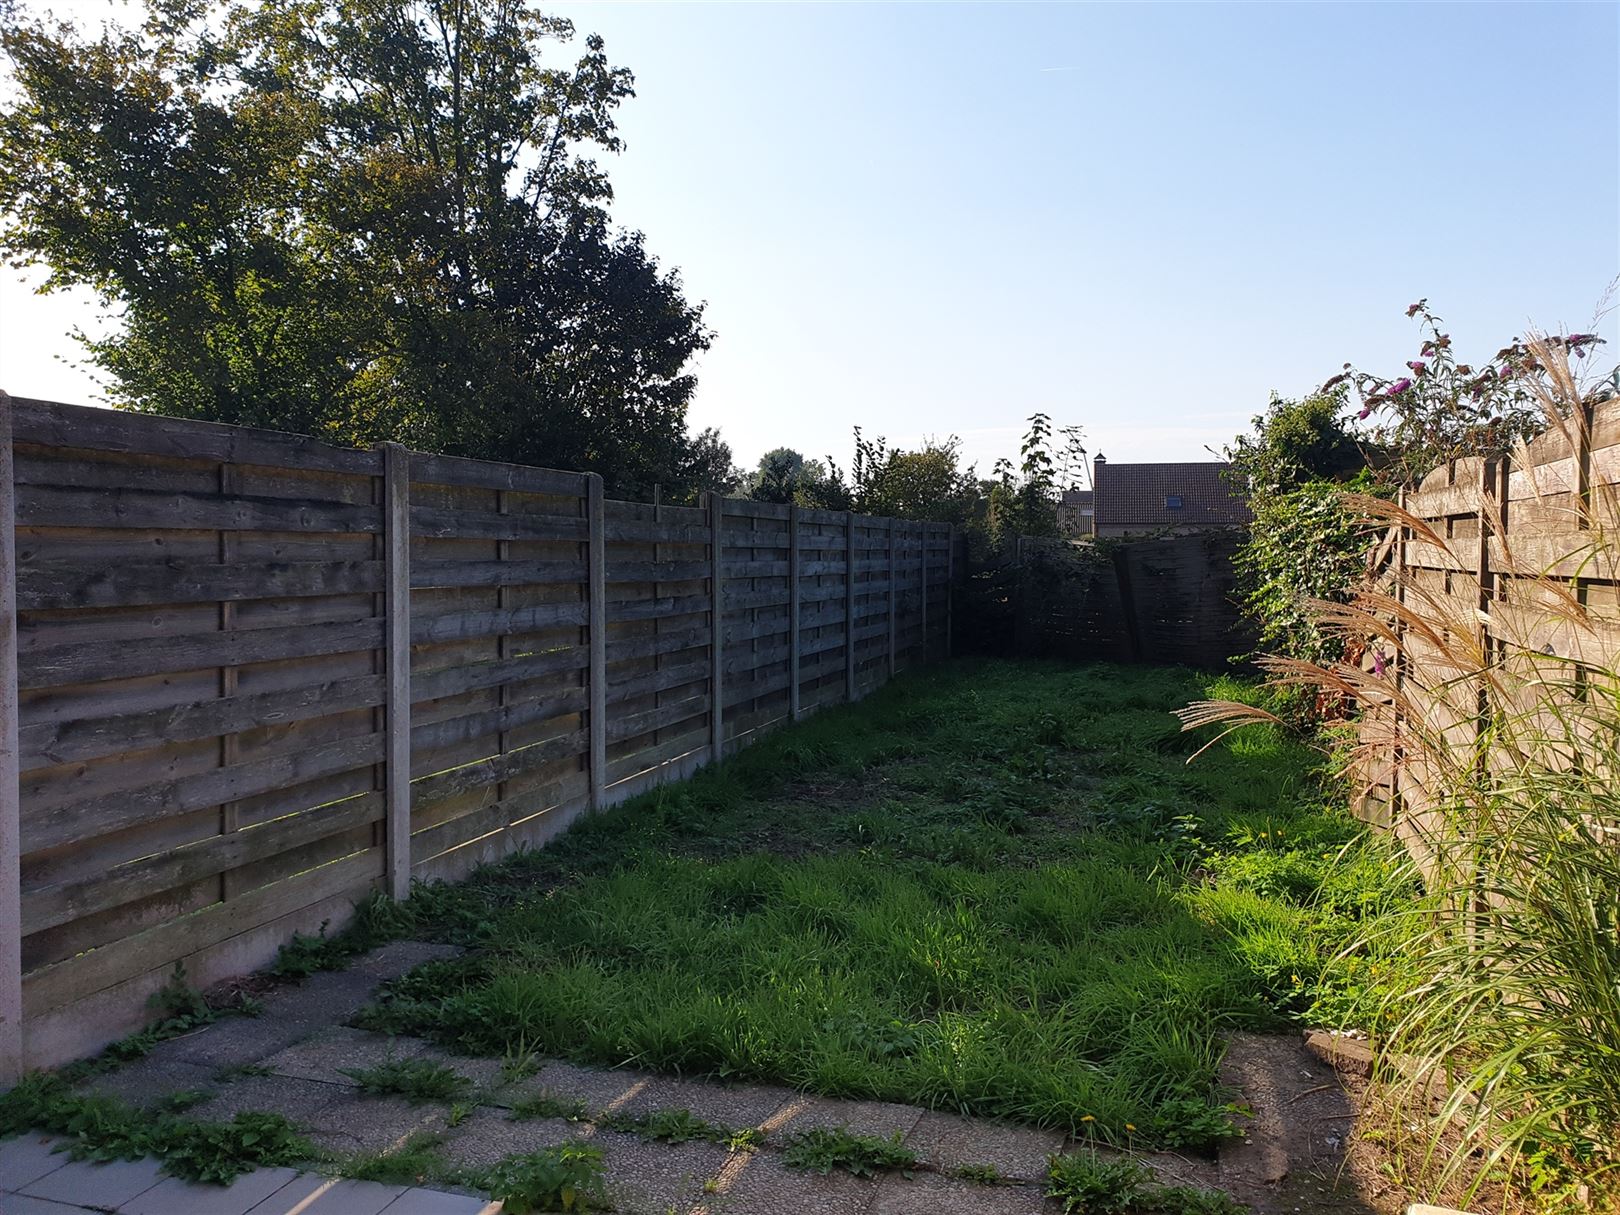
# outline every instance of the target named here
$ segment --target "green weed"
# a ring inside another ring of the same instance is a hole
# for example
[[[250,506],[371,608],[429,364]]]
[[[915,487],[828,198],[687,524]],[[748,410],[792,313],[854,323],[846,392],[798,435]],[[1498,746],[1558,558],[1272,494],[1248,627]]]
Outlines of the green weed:
[[[993,1165],[973,1163],[965,1163],[949,1171],[952,1177],[985,1185],[999,1185],[1008,1179]]]
[[[1157,1186],[1150,1168],[1128,1158],[1104,1160],[1092,1155],[1055,1155],[1049,1159],[1047,1196],[1061,1202],[1066,1215],[1240,1215],[1249,1209],[1219,1192],[1181,1186]]]
[[[782,1161],[791,1168],[827,1174],[837,1167],[856,1176],[875,1177],[885,1171],[898,1171],[909,1178],[918,1162],[915,1153],[903,1146],[901,1135],[897,1132],[890,1138],[854,1135],[845,1129],[814,1128],[787,1139]]]
[[[442,1141],[440,1136],[427,1132],[418,1132],[410,1136],[395,1149],[378,1153],[357,1155],[341,1162],[338,1169],[344,1177],[390,1185],[413,1186],[445,1176],[447,1167],[438,1149]]]
[[[583,1099],[560,1097],[546,1091],[520,1100],[510,1106],[509,1115],[510,1120],[522,1120],[552,1118],[560,1118],[572,1121],[580,1121],[586,1118],[588,1111],[586,1103]]]
[[[73,1090],[62,1076],[36,1073],[27,1077],[0,1098],[0,1138],[29,1129],[53,1132],[69,1139],[67,1150],[71,1158],[102,1162],[158,1157],[166,1173],[191,1181],[224,1184],[254,1168],[295,1164],[310,1159],[315,1151],[288,1120],[274,1113],[240,1113],[228,1123],[202,1122],[159,1112],[142,1110],[110,1096],[84,1094]]]
[[[339,1069],[340,1073],[352,1077],[363,1092],[374,1095],[399,1095],[416,1104],[432,1101],[454,1101],[468,1094],[473,1088],[472,1081],[456,1072],[447,1065],[420,1058],[390,1059],[370,1068]]]
[[[508,1157],[495,1166],[481,1181],[492,1198],[502,1201],[507,1215],[528,1215],[532,1212],[565,1212],[582,1211],[606,1202],[601,1149],[579,1142],[570,1142],[523,1156]]]

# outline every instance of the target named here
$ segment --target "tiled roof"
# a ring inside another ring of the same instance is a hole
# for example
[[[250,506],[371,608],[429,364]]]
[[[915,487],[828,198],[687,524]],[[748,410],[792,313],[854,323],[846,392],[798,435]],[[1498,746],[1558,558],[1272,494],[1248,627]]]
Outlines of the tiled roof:
[[[1083,511],[1091,509],[1093,504],[1093,490],[1068,489],[1063,491],[1061,497],[1061,506],[1075,508]]]
[[[1095,520],[1098,527],[1125,525],[1153,527],[1168,526],[1225,526],[1245,524],[1252,518],[1246,504],[1233,494],[1222,474],[1228,466],[1225,462],[1114,464],[1103,460],[1094,465]]]

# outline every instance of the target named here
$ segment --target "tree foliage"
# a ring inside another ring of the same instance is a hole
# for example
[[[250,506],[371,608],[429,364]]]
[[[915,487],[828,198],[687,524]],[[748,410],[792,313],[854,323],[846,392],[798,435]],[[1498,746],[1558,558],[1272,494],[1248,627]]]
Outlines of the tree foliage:
[[[0,249],[17,262],[47,265],[47,288],[88,285],[123,322],[107,339],[82,339],[113,403],[127,408],[301,431],[356,445],[388,438],[457,454],[600,470],[618,493],[645,491],[656,480],[678,491],[710,486],[731,472],[715,435],[689,435],[690,361],[713,337],[674,272],[662,270],[638,233],[614,230],[607,214],[613,191],[596,157],[620,150],[614,111],[634,93],[631,73],[611,64],[595,35],[570,59],[573,26],[516,0],[151,0],[144,27],[97,34],[16,14],[1,37],[13,71],[17,98],[0,116]]]

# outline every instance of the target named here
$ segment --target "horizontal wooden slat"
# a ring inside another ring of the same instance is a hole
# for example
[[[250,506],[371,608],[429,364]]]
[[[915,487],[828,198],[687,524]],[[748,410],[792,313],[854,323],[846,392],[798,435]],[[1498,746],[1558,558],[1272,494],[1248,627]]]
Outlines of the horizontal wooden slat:
[[[19,684],[29,689],[100,680],[179,672],[214,666],[238,665],[300,657],[315,657],[379,647],[382,636],[382,621],[377,619],[284,628],[230,629],[184,636],[76,643],[29,650],[19,655]]]
[[[411,641],[413,645],[450,642],[470,638],[529,633],[569,625],[586,624],[588,605],[581,603],[568,604],[546,604],[529,607],[453,613],[441,616],[413,616],[411,623]]]
[[[481,538],[492,539],[581,541],[587,539],[587,521],[582,518],[558,515],[525,515],[419,506],[412,506],[410,512],[413,536],[449,538]]]
[[[219,424],[13,397],[15,442],[62,448],[79,448],[121,453],[136,453],[195,460],[337,472],[381,475],[382,468],[379,453],[334,447],[305,436]]]
[[[410,457],[410,473],[412,481],[547,495],[582,497],[586,491],[587,474],[443,455],[413,452]]]
[[[150,528],[271,531],[321,531],[345,533],[376,533],[382,529],[382,515],[375,506],[191,493],[169,493],[129,489],[96,489],[34,485],[17,487],[16,516],[17,526],[91,528]]]
[[[235,801],[379,761],[383,756],[382,734],[371,734],[302,748],[296,751],[63,804],[32,805],[22,814],[22,854],[65,845],[81,837],[104,835],[156,821],[161,817]]]
[[[29,723],[18,732],[24,769],[88,759],[170,743],[201,739],[300,720],[382,703],[383,683],[381,676],[362,676],[349,679],[318,682],[296,688],[253,695],[237,695],[142,712]]]
[[[418,559],[411,562],[411,584],[413,588],[492,587],[534,585],[567,585],[583,583],[587,575],[584,561],[467,561]]]
[[[210,564],[175,560],[91,566],[51,563],[20,564],[17,576],[18,610],[54,608],[88,608],[271,598],[309,597],[379,591],[383,582],[381,561],[304,562],[269,562]]]
[[[171,851],[127,862],[102,873],[23,893],[23,921],[31,933],[118,906],[296,848],[382,818],[382,795],[373,792],[176,848]]]

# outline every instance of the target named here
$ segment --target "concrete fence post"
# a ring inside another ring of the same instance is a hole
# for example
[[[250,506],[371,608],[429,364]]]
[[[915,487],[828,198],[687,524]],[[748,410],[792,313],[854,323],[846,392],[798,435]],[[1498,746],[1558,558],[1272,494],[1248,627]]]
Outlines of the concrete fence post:
[[[897,593],[899,574],[897,560],[896,535],[897,531],[896,520],[891,516],[887,521],[888,610],[887,678],[892,679],[896,673],[897,659]]]
[[[385,669],[387,684],[385,707],[385,859],[388,890],[391,897],[401,901],[410,895],[411,866],[411,705],[410,530],[410,450],[395,442],[378,445],[383,454],[385,565]]]
[[[920,594],[921,626],[921,663],[925,666],[929,661],[930,650],[928,628],[929,568],[929,537],[930,523],[919,523]]]
[[[846,702],[853,703],[856,698],[855,606],[856,584],[855,513],[851,510],[846,512],[846,532],[845,625],[845,668]]]
[[[20,892],[20,772],[16,602],[15,497],[12,432],[13,415],[10,397],[0,391],[0,1085],[12,1084],[23,1076],[21,913]]]
[[[603,480],[599,473],[587,474],[588,560],[588,625],[589,669],[588,673],[589,805],[592,811],[603,809],[606,783],[606,640],[605,513]]]
[[[710,591],[711,595],[710,748],[712,761],[718,762],[723,757],[723,637],[724,615],[723,524],[723,495],[711,491],[708,496],[709,528],[711,535]]]
[[[800,593],[800,529],[799,506],[796,502],[789,504],[788,530],[789,534],[789,705],[791,721],[799,720],[801,709],[800,676],[801,622]]]

